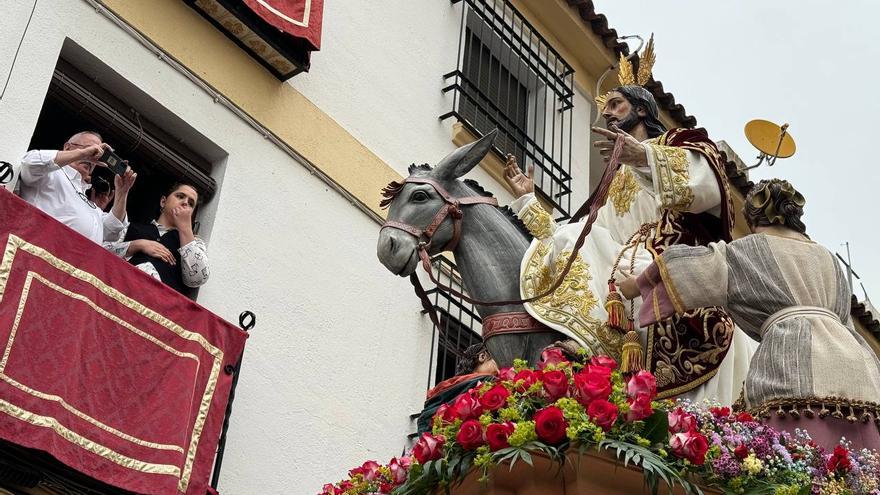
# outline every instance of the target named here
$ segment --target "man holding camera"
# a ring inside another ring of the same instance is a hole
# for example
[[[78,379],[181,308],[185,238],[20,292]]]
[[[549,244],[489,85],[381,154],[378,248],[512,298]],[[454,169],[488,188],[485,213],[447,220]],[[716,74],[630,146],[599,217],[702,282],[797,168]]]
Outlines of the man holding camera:
[[[121,174],[114,176],[115,194],[113,207],[109,213],[104,212],[87,197],[86,191],[90,186],[92,172],[95,166],[108,166],[101,160],[107,150],[112,151],[96,131],[83,131],[74,135],[66,142],[61,150],[31,150],[23,157],[20,175],[20,193],[22,198],[64,224],[97,243],[117,240],[121,231],[127,226],[126,211],[128,194],[138,175],[126,166]]]

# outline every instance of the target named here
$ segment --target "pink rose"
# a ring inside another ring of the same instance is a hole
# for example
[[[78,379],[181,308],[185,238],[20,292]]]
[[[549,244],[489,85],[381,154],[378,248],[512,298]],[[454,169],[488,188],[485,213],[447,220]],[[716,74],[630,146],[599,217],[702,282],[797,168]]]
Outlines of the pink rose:
[[[495,384],[492,388],[485,392],[480,399],[480,403],[483,408],[491,411],[495,411],[505,406],[507,402],[507,398],[510,397],[510,393],[502,384]]]
[[[605,367],[611,370],[617,369],[617,362],[612,358],[608,356],[604,355],[599,355],[591,358],[590,363],[592,365]]]
[[[675,434],[670,438],[670,447],[672,451],[677,457],[684,458],[696,465],[702,465],[705,461],[705,455],[709,447],[707,438],[701,433],[694,430]]]
[[[569,381],[567,375],[562,371],[557,370],[555,371],[544,371],[542,379],[543,383],[543,387],[549,401],[554,402],[558,399],[566,396],[569,388]]]
[[[483,432],[481,423],[475,419],[470,419],[462,423],[456,436],[456,441],[466,450],[474,450],[483,444]]]
[[[635,398],[628,399],[629,409],[627,416],[627,421],[637,421],[645,419],[649,417],[654,413],[651,404],[651,397],[647,394],[640,394]]]
[[[649,372],[645,370],[641,370],[634,374],[629,380],[626,387],[628,397],[633,398],[643,394],[648,395],[651,400],[657,395],[655,377]]]
[[[535,430],[538,438],[548,444],[553,445],[560,443],[566,436],[566,430],[568,425],[564,418],[562,410],[555,406],[550,406],[539,410],[534,414]]]
[[[516,374],[515,370],[511,367],[506,367],[508,368],[503,368],[499,370],[498,375],[499,379],[505,381],[513,381],[514,377]]]
[[[538,364],[538,369],[543,370],[547,367],[546,366],[551,364],[555,366],[560,364],[569,362],[564,355],[561,349],[557,347],[551,348],[543,351],[540,357],[540,361]]]
[[[668,417],[669,431],[673,433],[687,432],[696,428],[696,420],[694,416],[686,412],[680,407],[668,413]]]
[[[392,458],[388,466],[390,471],[392,483],[396,486],[402,484],[407,480],[409,470],[411,466],[412,458],[408,456],[404,456],[399,458]]]
[[[318,495],[336,495],[343,492],[340,491],[342,490],[337,490],[337,488],[332,484],[328,483],[324,485],[323,486],[322,492]]]
[[[487,428],[485,436],[488,444],[492,452],[509,447],[509,436],[514,432],[514,424],[510,422],[504,423],[492,423]]]
[[[538,376],[535,371],[528,369],[523,369],[515,375],[513,379],[514,383],[517,383],[516,390],[519,392],[524,392],[531,386],[538,381]],[[522,381],[522,383],[518,382]]]
[[[349,472],[349,476],[352,477],[359,474],[363,475],[364,479],[368,481],[372,481],[376,479],[379,474],[378,469],[381,466],[375,461],[368,460],[361,466],[357,468],[351,469]]]
[[[612,369],[608,367],[601,365],[592,364],[588,364],[585,368],[581,373],[590,373],[599,374],[606,377],[610,379],[612,373]]]
[[[429,461],[439,459],[442,455],[443,447],[445,443],[446,439],[441,435],[435,437],[430,433],[425,432],[419,439],[414,446],[411,454],[417,459],[421,465]]]
[[[476,395],[477,392],[474,388],[457,397],[453,405],[454,414],[459,418],[465,420],[479,417],[483,413],[483,408],[479,400]]]
[[[612,391],[612,386],[610,378],[610,372],[607,376],[603,372],[595,370],[607,370],[607,368],[601,367],[591,367],[593,368],[585,372],[581,372],[574,375],[575,395],[578,401],[582,404],[586,406],[595,400],[606,400],[610,395]]]
[[[606,432],[610,430],[617,418],[619,411],[618,407],[612,403],[602,399],[592,400],[587,409],[587,412],[592,422],[603,429]]]

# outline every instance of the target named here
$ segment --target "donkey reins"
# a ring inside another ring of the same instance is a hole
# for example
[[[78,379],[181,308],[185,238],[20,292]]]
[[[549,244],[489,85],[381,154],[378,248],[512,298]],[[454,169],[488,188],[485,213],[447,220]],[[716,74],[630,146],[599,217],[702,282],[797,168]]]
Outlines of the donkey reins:
[[[444,200],[446,204],[435,214],[428,226],[423,230],[405,223],[391,220],[385,222],[381,228],[389,227],[404,231],[414,236],[419,242],[417,250],[424,269],[433,283],[439,288],[472,304],[486,306],[503,306],[521,304],[534,301],[550,295],[561,285],[568,274],[598,215],[598,211],[605,203],[612,180],[620,165],[619,159],[625,139],[622,134],[617,136],[609,161],[598,187],[584,205],[589,212],[583,228],[576,241],[564,268],[552,286],[544,292],[528,298],[502,301],[483,301],[472,298],[449,286],[442,284],[433,274],[428,250],[431,246],[432,237],[446,217],[451,215],[453,219],[453,237],[441,250],[453,250],[457,244],[460,236],[460,226],[463,215],[460,205],[485,204],[497,206],[497,199],[487,197],[477,196],[454,198],[437,182],[432,179],[419,177],[408,177],[403,183],[430,184]],[[410,280],[416,288],[417,293],[425,293],[417,276],[413,273]],[[427,306],[427,301],[423,300],[423,306]],[[422,241],[423,236],[427,238],[427,242]],[[433,321],[436,316],[431,314]]]

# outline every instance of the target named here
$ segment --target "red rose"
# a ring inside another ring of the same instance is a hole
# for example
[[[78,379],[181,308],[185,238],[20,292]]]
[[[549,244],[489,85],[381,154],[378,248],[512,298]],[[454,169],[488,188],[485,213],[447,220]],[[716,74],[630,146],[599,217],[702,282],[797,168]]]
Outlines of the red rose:
[[[715,417],[720,419],[723,418],[727,418],[730,414],[730,408],[725,406],[726,407],[713,407],[709,408],[710,413]]]
[[[693,430],[696,426],[696,420],[694,416],[686,412],[680,407],[668,413],[668,417],[669,431],[673,433],[687,432]]]
[[[483,408],[476,396],[476,390],[473,389],[458,396],[455,401],[453,407],[454,413],[456,417],[465,420],[479,417],[483,413]]]
[[[604,373],[595,371],[598,369],[608,369],[601,367],[591,367],[592,369],[586,372],[581,372],[573,376],[576,392],[576,397],[581,404],[586,405],[595,400],[605,400],[610,396],[612,389],[610,374],[606,376]]]
[[[617,418],[619,410],[616,405],[606,400],[598,399],[591,402],[587,408],[587,412],[592,422],[606,431],[610,430]]]
[[[439,406],[432,418],[432,428],[434,424],[441,424],[439,425],[448,424],[454,422],[457,417],[456,413],[454,408],[449,405],[444,403]],[[439,423],[435,422],[439,421]]]
[[[446,438],[441,435],[436,437],[431,434],[426,432],[419,439],[414,446],[411,454],[417,459],[421,465],[431,460],[435,460],[441,457]]]
[[[554,406],[549,406],[536,412],[534,416],[535,426],[535,430],[539,439],[551,445],[559,444],[566,436],[566,430],[568,425],[564,418],[562,410]]]
[[[538,369],[543,370],[545,369],[547,365],[553,365],[557,366],[560,364],[569,362],[564,355],[561,349],[557,347],[551,348],[543,351],[540,357],[540,361],[538,364]]]
[[[608,356],[603,355],[591,357],[590,364],[596,366],[601,366],[613,370],[617,368],[617,362],[612,358]]]
[[[519,392],[524,392],[531,386],[538,381],[538,377],[535,371],[528,369],[524,369],[514,375],[513,381],[516,385],[516,390]]]
[[[381,466],[375,461],[368,460],[361,466],[357,468],[351,469],[348,476],[353,477],[358,474],[363,475],[364,479],[368,481],[372,481],[376,479],[379,474],[378,469]]]
[[[466,450],[473,450],[484,444],[482,427],[481,423],[475,419],[471,419],[462,423],[456,436],[457,442]]]
[[[670,440],[670,447],[673,453],[680,458],[684,458],[696,465],[702,465],[705,461],[705,455],[709,447],[707,438],[701,433],[697,431],[690,431],[682,433],[673,434]]]
[[[514,377],[516,374],[515,370],[511,367],[506,367],[508,368],[503,368],[499,370],[498,375],[499,379],[505,381],[513,381]]]
[[[612,373],[612,369],[608,367],[602,365],[588,364],[582,372],[583,373],[590,373],[599,374],[606,377],[610,379]]]
[[[640,370],[631,377],[627,383],[626,389],[628,397],[633,398],[643,394],[648,395],[651,400],[656,396],[656,381],[654,376],[649,372],[645,370]]]
[[[849,471],[851,468],[851,462],[849,458],[849,454],[847,449],[841,445],[837,445],[834,450],[826,465],[828,471],[830,472],[839,471],[844,473]]]
[[[391,479],[395,486],[402,484],[407,480],[412,461],[411,457],[405,456],[398,458],[392,458],[388,465],[391,475]]]
[[[500,424],[498,423],[493,423],[488,426],[485,434],[487,442],[492,452],[509,447],[509,443],[508,441],[510,434],[512,434],[514,430],[514,424],[510,422]]]
[[[393,489],[393,486],[389,483],[385,482],[381,482],[379,488],[379,492],[382,494],[390,494]]]
[[[502,384],[495,384],[492,388],[485,392],[480,399],[480,403],[483,408],[493,411],[495,411],[505,406],[507,402],[507,398],[510,397],[510,393]]]
[[[755,420],[753,416],[750,413],[746,412],[741,412],[736,415],[735,419],[740,422],[754,422]]]
[[[747,447],[743,444],[741,444],[735,448],[733,452],[733,453],[737,458],[741,460],[746,458],[747,457],[749,452]]]
[[[569,387],[569,381],[565,372],[557,370],[558,371],[545,371],[542,378],[544,390],[550,402],[554,402],[558,399],[567,395]]]
[[[635,398],[628,399],[629,409],[627,416],[627,421],[638,421],[649,417],[653,414],[653,410],[651,406],[651,397],[647,394],[640,394]]]

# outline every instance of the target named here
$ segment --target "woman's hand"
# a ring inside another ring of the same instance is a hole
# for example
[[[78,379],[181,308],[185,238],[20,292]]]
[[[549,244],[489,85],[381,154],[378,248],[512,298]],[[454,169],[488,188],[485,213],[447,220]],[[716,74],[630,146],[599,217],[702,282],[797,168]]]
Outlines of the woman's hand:
[[[160,259],[172,265],[176,265],[176,261],[172,253],[165,246],[158,242],[150,240],[141,239],[132,241],[131,242],[129,250],[129,254],[133,254],[138,252],[143,253],[149,256]]]
[[[637,277],[631,276],[625,279],[621,282],[617,283],[618,288],[621,294],[627,299],[631,300],[641,295],[640,290],[637,283]]]

